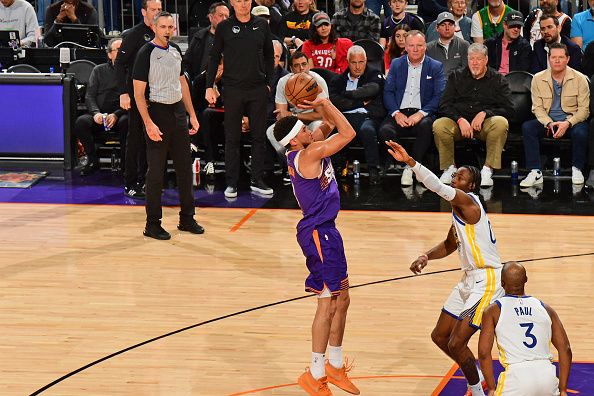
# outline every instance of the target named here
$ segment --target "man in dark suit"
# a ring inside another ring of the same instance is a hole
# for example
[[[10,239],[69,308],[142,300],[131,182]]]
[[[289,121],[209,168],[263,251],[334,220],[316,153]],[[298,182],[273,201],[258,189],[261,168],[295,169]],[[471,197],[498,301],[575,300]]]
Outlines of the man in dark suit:
[[[552,15],[543,15],[540,20],[542,38],[534,42],[532,60],[531,73],[535,74],[548,68],[548,49],[552,43],[561,43],[566,45],[569,52],[570,59],[568,66],[573,69],[581,72],[581,67],[583,55],[581,48],[567,37],[560,33],[560,28],[558,19]]]
[[[381,125],[379,133],[380,141],[397,140],[400,136],[408,137],[412,136],[416,137],[413,149],[413,156],[421,161],[430,147],[433,138],[432,125],[446,81],[442,63],[426,56],[426,43],[424,33],[413,30],[407,35],[405,47],[408,54],[392,61],[384,90],[384,103],[389,115]],[[413,171],[407,167],[403,172],[401,182],[402,186],[410,186],[413,182]]]
[[[332,102],[343,114],[356,131],[358,139],[363,143],[371,184],[376,184],[380,181],[378,168],[379,164],[379,154],[377,132],[380,124],[385,114],[382,97],[382,92],[384,85],[384,77],[381,72],[367,67],[367,59],[365,50],[360,46],[353,46],[347,51],[348,69],[336,78],[330,86],[330,98]]]

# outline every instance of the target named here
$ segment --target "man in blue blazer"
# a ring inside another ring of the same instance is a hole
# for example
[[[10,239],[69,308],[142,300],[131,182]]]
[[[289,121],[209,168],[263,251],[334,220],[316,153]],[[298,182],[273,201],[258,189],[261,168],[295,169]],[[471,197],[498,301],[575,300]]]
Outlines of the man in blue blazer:
[[[405,44],[407,54],[392,61],[384,90],[384,102],[388,115],[380,127],[379,133],[380,141],[396,140],[400,137],[416,137],[413,149],[413,157],[421,161],[430,147],[433,140],[432,126],[446,82],[442,63],[426,56],[426,45],[425,36],[421,31],[409,31]],[[401,181],[402,186],[409,186],[413,184],[413,171],[408,167],[403,170]]]

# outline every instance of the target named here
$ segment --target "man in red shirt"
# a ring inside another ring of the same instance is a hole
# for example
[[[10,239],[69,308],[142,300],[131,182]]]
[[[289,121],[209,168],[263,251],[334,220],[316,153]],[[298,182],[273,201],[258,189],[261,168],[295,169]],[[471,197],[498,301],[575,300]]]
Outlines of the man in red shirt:
[[[351,40],[347,38],[338,38],[331,24],[329,16],[324,12],[318,12],[313,16],[312,21],[314,28],[311,32],[309,40],[305,41],[302,47],[302,52],[306,54],[309,59],[310,67],[327,69],[339,74],[348,69],[347,53],[349,49],[353,44]]]

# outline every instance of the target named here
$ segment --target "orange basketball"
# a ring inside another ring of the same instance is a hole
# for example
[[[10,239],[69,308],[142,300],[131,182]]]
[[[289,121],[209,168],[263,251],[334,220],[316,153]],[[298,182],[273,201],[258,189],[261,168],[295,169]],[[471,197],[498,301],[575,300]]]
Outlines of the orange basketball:
[[[310,74],[302,72],[295,74],[288,79],[285,88],[285,95],[288,101],[295,106],[302,104],[304,100],[312,101],[316,99],[320,91],[320,88],[315,78]]]

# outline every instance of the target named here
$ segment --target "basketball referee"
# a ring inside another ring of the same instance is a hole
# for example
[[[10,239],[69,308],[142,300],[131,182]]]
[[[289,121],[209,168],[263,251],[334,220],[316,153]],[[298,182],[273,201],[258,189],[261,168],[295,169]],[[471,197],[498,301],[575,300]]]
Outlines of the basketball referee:
[[[179,47],[169,41],[175,30],[173,17],[170,13],[160,12],[155,18],[153,24],[155,35],[154,39],[147,43],[139,50],[134,66],[133,75],[134,97],[140,114],[145,125],[146,133],[148,170],[146,180],[146,206],[147,220],[144,235],[155,239],[166,240],[171,238],[170,234],[161,227],[162,210],[161,201],[163,182],[163,175],[166,168],[168,151],[172,159],[176,173],[181,207],[178,229],[200,235],[205,231],[194,219],[195,212],[192,179],[190,141],[189,134],[195,134],[199,126],[192,104],[189,87],[182,70],[182,55]],[[188,135],[186,111],[190,114],[191,129]]]
[[[217,101],[213,86],[220,59],[224,56],[224,70],[222,78],[224,89],[223,95],[225,106],[225,163],[227,187],[224,195],[229,198],[236,197],[240,166],[240,140],[242,132],[242,119],[244,115],[248,116],[252,141],[251,182],[251,190],[268,195],[273,194],[273,190],[263,182],[263,170],[268,143],[265,135],[267,118],[267,103],[274,76],[274,52],[269,24],[264,18],[251,15],[251,0],[230,0],[236,14],[218,24],[216,31],[207,71],[206,89],[205,98],[211,105]]]

